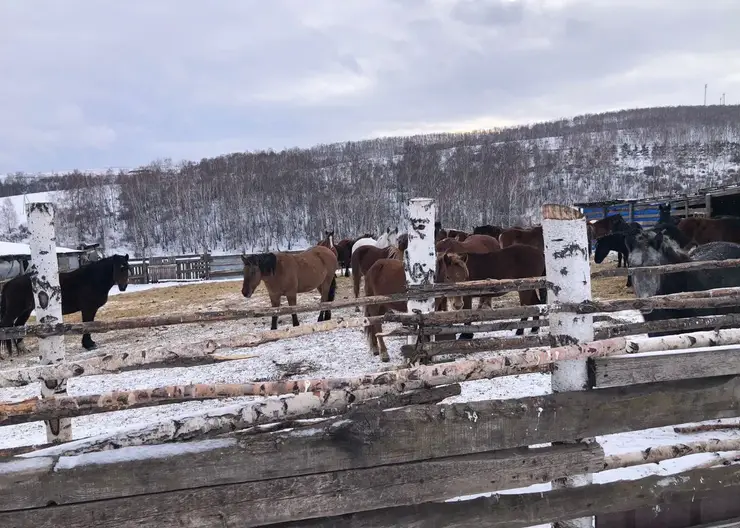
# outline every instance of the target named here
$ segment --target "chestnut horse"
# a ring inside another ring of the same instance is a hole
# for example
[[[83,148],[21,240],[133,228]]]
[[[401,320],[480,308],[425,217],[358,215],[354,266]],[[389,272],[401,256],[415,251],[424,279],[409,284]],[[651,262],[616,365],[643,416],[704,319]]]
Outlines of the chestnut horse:
[[[532,246],[544,251],[544,241],[542,227],[543,226],[539,225],[529,229],[516,227],[504,229],[499,237],[499,241],[502,248],[506,248],[515,244],[522,244]]]
[[[482,254],[468,254],[465,260],[468,268],[469,280],[498,279],[513,279],[533,277],[540,277],[545,275],[545,261],[544,252],[533,246],[520,244],[515,244],[493,252]],[[546,302],[546,288],[541,288],[538,292],[534,290],[518,291],[521,306],[534,305]],[[481,296],[481,304],[490,304],[491,298],[505,296],[505,292]],[[464,308],[469,310],[472,306],[472,298],[468,296],[464,298]],[[459,339],[472,339],[472,334],[461,334]],[[516,329],[516,336],[524,333],[524,329]],[[534,326],[531,333],[535,333],[540,329]],[[532,320],[540,319],[536,316]],[[521,321],[527,321],[526,317]]]
[[[260,283],[264,281],[272,307],[279,307],[282,296],[286,297],[289,306],[295,306],[297,301],[297,293],[305,293],[317,288],[321,295],[321,302],[334,301],[336,285],[337,256],[325,246],[316,246],[299,253],[266,253],[247,256],[241,256],[244,264],[242,293],[244,297],[250,298]],[[319,312],[318,321],[331,320],[331,310]],[[271,329],[277,329],[278,316],[272,316]],[[299,325],[297,314],[292,314],[293,327]]]
[[[406,279],[403,262],[395,259],[379,259],[371,266],[365,277],[365,296],[382,295],[389,295],[406,291]],[[437,256],[435,283],[460,282],[466,281],[468,277],[467,267],[460,256],[452,254],[445,254]],[[382,323],[375,323],[365,327],[365,334],[370,349],[373,355],[380,355],[381,361],[388,362],[390,358],[383,337],[378,335],[382,330]],[[407,301],[400,301],[381,305],[369,305],[365,307],[365,317],[380,316],[390,311],[407,312]],[[454,309],[460,309],[464,303],[460,297],[452,297],[451,302]],[[447,299],[441,298],[435,300],[435,308],[439,310]]]
[[[393,259],[402,261],[403,257],[403,253],[395,246],[389,246],[385,248],[378,248],[374,246],[361,246],[352,253],[351,259],[351,263],[353,286],[353,290],[355,298],[359,298],[360,284],[361,279],[375,262],[380,259]],[[361,311],[359,307],[355,307],[357,312]]]
[[[496,239],[488,235],[470,235],[463,241],[449,237],[439,241],[434,245],[437,252],[447,252],[460,254],[477,253],[487,253],[491,251],[501,250],[501,246]]]
[[[727,242],[740,243],[740,219],[736,218],[712,218],[690,217],[681,220],[678,224],[678,229],[695,244],[700,245],[712,242]]]

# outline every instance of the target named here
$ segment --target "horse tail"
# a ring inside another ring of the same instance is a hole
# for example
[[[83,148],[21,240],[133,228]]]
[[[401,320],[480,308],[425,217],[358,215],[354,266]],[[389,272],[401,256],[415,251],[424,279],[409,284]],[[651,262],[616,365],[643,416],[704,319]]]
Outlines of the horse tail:
[[[360,263],[360,259],[353,254],[351,261],[351,271],[353,283],[353,290],[355,298],[359,298],[360,283],[361,277]]]
[[[2,287],[0,291],[0,326],[2,326],[7,312],[7,299],[6,290],[8,283],[6,282]],[[12,353],[12,339],[5,339],[0,345],[4,345],[9,355],[13,354]]]
[[[538,291],[538,295],[540,304],[547,304],[547,288],[540,288]]]
[[[328,302],[331,302],[335,300],[336,286],[336,275],[334,275],[331,282],[328,295]]]

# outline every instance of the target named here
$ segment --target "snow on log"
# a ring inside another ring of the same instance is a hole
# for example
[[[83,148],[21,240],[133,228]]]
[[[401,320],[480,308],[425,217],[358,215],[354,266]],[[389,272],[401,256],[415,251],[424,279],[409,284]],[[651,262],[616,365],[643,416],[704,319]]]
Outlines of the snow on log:
[[[334,416],[360,404],[385,408],[400,407],[413,404],[436,403],[447,397],[461,393],[459,385],[449,384],[453,386],[398,393],[390,386],[375,386],[356,391],[340,390],[321,393],[304,393],[227,406],[185,416],[181,416],[156,423],[128,427],[115,432],[82,439],[19,455],[21,457],[67,456],[123,447],[185,441],[224,434],[246,429],[256,425],[298,418],[302,419]]]

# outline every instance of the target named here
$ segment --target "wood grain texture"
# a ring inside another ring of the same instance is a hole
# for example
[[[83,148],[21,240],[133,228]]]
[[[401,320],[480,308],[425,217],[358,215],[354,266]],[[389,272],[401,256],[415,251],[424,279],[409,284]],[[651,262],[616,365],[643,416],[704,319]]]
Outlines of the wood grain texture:
[[[412,504],[548,481],[571,471],[592,471],[603,465],[603,452],[599,445],[579,445],[499,451],[372,468],[290,477],[263,481],[203,487],[170,492],[129,495],[150,485],[149,479],[166,479],[167,475],[149,469],[146,477],[139,475],[140,486],[135,486],[130,474],[131,467],[121,466],[114,471],[97,468],[98,480],[108,478],[102,489],[111,499],[63,505],[57,502],[55,507],[0,514],[0,526],[33,527],[62,526],[72,528],[92,527],[101,528],[135,527],[139,528],[171,526],[201,528],[231,526],[246,527],[360,511]],[[215,476],[221,467],[208,468],[204,465],[196,470]],[[68,478],[66,486],[83,487],[79,481]],[[245,458],[240,466],[246,477],[250,466]],[[129,465],[143,466],[141,461]],[[116,498],[125,493],[129,496]]]
[[[728,345],[730,346],[706,347],[658,354],[649,352],[640,354],[594,358],[590,360],[592,386],[600,388],[685,379],[740,374],[740,345]]]

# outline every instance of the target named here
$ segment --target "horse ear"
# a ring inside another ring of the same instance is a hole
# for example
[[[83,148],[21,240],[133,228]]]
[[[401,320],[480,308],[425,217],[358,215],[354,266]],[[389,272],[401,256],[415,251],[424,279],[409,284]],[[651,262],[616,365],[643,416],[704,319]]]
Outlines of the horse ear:
[[[129,253],[125,254],[124,258],[127,262],[129,259],[129,254],[127,254]]]
[[[248,260],[246,256],[245,255],[241,255],[241,259],[245,265],[248,264]]]

